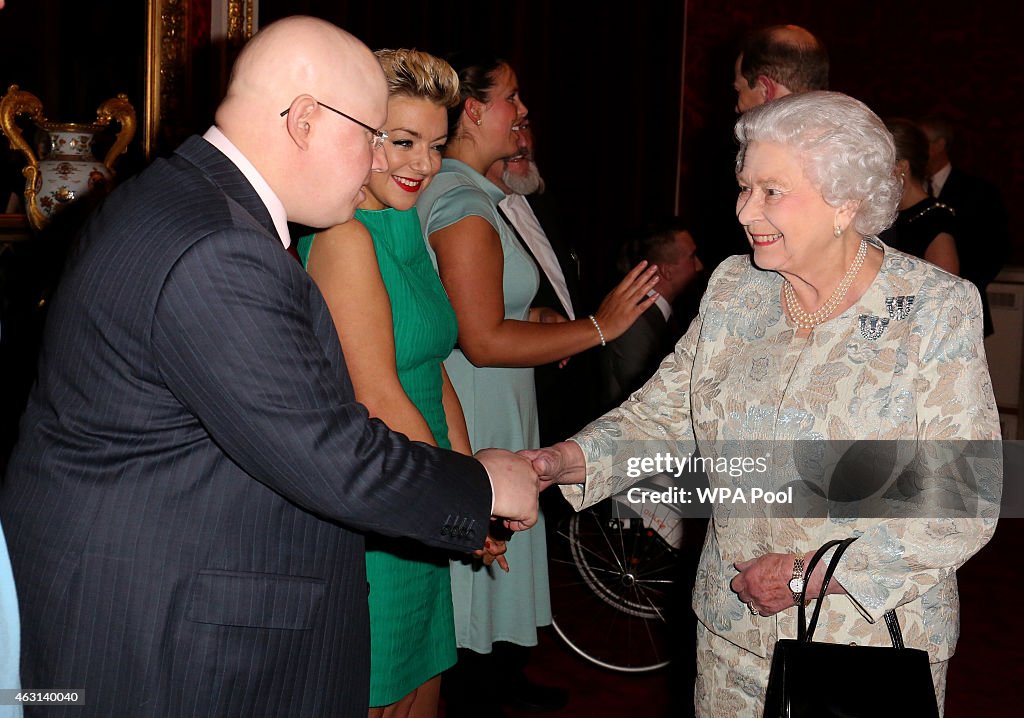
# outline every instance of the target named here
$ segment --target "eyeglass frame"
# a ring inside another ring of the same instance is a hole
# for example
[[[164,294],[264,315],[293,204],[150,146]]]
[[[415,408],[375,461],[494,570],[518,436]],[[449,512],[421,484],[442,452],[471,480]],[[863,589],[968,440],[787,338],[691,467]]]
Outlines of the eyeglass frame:
[[[372,137],[370,142],[373,149],[378,150],[382,148],[389,135],[385,130],[377,129],[337,109],[319,101],[314,100],[318,105],[339,115],[349,120],[370,132]],[[289,113],[290,107],[280,113],[281,118],[285,116]]]

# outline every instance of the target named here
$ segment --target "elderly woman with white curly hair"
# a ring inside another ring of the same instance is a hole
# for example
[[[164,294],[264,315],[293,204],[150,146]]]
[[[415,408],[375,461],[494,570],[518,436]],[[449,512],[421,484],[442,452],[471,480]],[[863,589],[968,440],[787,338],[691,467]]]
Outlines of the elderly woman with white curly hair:
[[[748,479],[770,489],[801,483],[795,456],[810,446],[828,449],[859,440],[898,440],[917,447],[927,440],[998,440],[999,422],[983,347],[980,301],[975,287],[925,262],[885,246],[874,236],[892,222],[900,196],[892,137],[878,117],[859,101],[835,92],[813,92],[784,97],[743,114],[737,123],[738,215],[754,253],[727,259],[712,276],[697,319],[652,379],[619,408],[598,419],[568,441],[529,454],[544,481],[557,484],[578,510],[635,484],[637,451],[699,452],[701,457],[721,456],[726,442],[764,442],[763,469],[740,478],[719,466],[708,472],[710,487],[741,488]],[[814,640],[890,646],[883,614],[894,608],[906,645],[928,651],[939,706],[944,698],[946,668],[959,634],[955,570],[986,543],[995,528],[995,511],[907,519],[881,515],[846,515],[715,502],[692,599],[698,621],[696,707],[700,716],[761,716],[775,639],[795,637],[796,599],[805,581],[809,597],[821,590],[825,560],[808,577],[802,574],[809,559],[827,540],[858,537],[838,562]]]

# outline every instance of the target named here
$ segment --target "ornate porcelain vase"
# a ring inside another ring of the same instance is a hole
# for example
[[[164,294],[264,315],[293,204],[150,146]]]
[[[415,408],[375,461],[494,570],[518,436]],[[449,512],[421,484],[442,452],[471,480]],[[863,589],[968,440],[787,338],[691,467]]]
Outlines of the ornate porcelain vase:
[[[126,96],[121,94],[102,103],[98,109],[96,123],[88,124],[50,122],[44,117],[40,100],[31,93],[19,90],[18,85],[12,85],[0,102],[0,127],[13,148],[23,153],[29,164],[22,170],[26,179],[25,192],[26,213],[31,226],[37,230],[44,228],[61,210],[90,193],[106,193],[112,187],[114,175],[113,163],[123,153],[134,136],[136,127],[136,115]],[[119,124],[120,129],[113,144],[101,163],[93,154],[93,143],[97,134],[105,129],[112,120]],[[39,140],[36,153],[24,138],[16,120],[20,115],[28,115],[39,130]]]

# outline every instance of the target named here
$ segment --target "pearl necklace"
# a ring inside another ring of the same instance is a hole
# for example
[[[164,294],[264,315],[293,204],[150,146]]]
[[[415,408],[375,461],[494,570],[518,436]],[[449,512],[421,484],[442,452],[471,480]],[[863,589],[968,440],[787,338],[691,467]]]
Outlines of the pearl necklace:
[[[797,299],[794,288],[790,282],[786,280],[783,287],[783,296],[786,311],[792,321],[801,329],[813,329],[828,319],[844,299],[863,264],[867,254],[868,242],[862,238],[858,251],[853,261],[829,299],[815,312],[809,313],[804,310]]]

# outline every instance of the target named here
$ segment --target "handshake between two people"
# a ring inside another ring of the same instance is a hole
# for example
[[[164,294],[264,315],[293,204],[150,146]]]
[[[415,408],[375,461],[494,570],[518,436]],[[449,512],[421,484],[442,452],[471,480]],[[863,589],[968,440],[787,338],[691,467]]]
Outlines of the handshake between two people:
[[[494,495],[492,512],[508,530],[519,531],[528,529],[537,523],[539,492],[554,484],[584,484],[586,469],[585,460],[579,445],[570,441],[564,441],[549,447],[533,450],[524,450],[517,453],[501,449],[484,449],[473,455],[486,469],[491,479]]]

